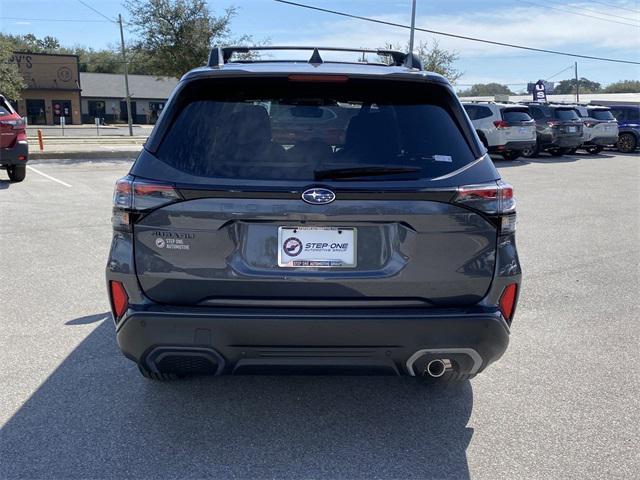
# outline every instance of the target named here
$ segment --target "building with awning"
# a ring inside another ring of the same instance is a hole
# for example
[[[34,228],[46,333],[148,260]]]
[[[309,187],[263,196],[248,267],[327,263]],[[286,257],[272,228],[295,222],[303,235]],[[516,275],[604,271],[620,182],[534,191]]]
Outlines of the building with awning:
[[[81,123],[80,98],[81,87],[80,82],[78,56],[63,54],[40,54],[24,52],[14,52],[8,62],[15,64],[25,80],[26,87],[21,93],[22,98],[14,104],[20,116],[26,117],[29,125],[58,125],[63,121],[67,124],[77,124]]]

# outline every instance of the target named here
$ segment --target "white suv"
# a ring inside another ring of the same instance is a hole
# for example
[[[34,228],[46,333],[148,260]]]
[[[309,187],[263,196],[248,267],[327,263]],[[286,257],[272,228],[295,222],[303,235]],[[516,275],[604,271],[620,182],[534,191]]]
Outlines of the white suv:
[[[490,153],[500,153],[505,160],[513,160],[521,156],[523,150],[531,150],[536,144],[536,129],[535,122],[529,114],[527,106],[515,104],[487,102],[474,102],[470,103],[462,103],[481,141]]]

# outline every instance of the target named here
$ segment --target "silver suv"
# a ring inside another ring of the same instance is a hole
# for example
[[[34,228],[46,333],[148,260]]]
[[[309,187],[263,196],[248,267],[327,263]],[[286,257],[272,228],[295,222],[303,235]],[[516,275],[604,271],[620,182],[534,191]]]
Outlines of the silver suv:
[[[524,150],[528,150],[534,147],[536,143],[536,132],[534,120],[530,117],[527,106],[523,105],[488,102],[463,103],[464,108],[472,122],[480,139],[489,152],[501,154],[505,160],[513,160],[519,157]]]
[[[591,154],[598,154],[607,146],[614,147],[618,140],[618,124],[609,107],[603,106],[589,106],[575,105],[574,108],[583,121],[582,145],[579,147]]]

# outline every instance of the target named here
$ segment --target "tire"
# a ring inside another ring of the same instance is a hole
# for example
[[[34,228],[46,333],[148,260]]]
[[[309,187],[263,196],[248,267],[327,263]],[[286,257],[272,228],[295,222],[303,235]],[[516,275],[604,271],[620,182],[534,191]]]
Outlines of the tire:
[[[567,154],[571,155],[575,155],[578,149],[576,148],[570,148],[572,149],[568,149],[566,153]]]
[[[161,382],[165,382],[172,381],[176,380],[180,378],[177,374],[164,373],[160,372],[158,373],[152,372],[148,370],[144,367],[138,364],[138,368],[142,376],[148,379]]]
[[[14,165],[12,166],[7,166],[7,171],[9,178],[11,182],[21,182],[25,179],[26,175],[26,165]]]
[[[594,155],[594,154],[598,154],[603,151],[604,147],[600,146],[590,146],[585,149],[588,153]]]
[[[521,155],[526,158],[533,158],[538,157],[540,152],[540,148],[538,143],[536,143],[536,145],[531,149],[526,149],[522,151],[521,150]]]
[[[623,153],[630,153],[634,152],[638,145],[636,137],[631,133],[626,132],[619,135],[618,141],[616,145],[618,150]]]
[[[507,151],[502,153],[502,156],[504,160],[511,161],[515,160],[521,156],[523,152],[519,151]]]

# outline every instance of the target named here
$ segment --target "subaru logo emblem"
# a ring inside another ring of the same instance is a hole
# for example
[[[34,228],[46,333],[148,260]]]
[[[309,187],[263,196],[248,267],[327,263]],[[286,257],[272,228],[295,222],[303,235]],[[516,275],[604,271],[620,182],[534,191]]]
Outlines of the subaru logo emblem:
[[[322,188],[313,188],[307,190],[302,193],[302,200],[307,203],[312,204],[326,204],[330,203],[336,199],[335,193],[330,190]]]

